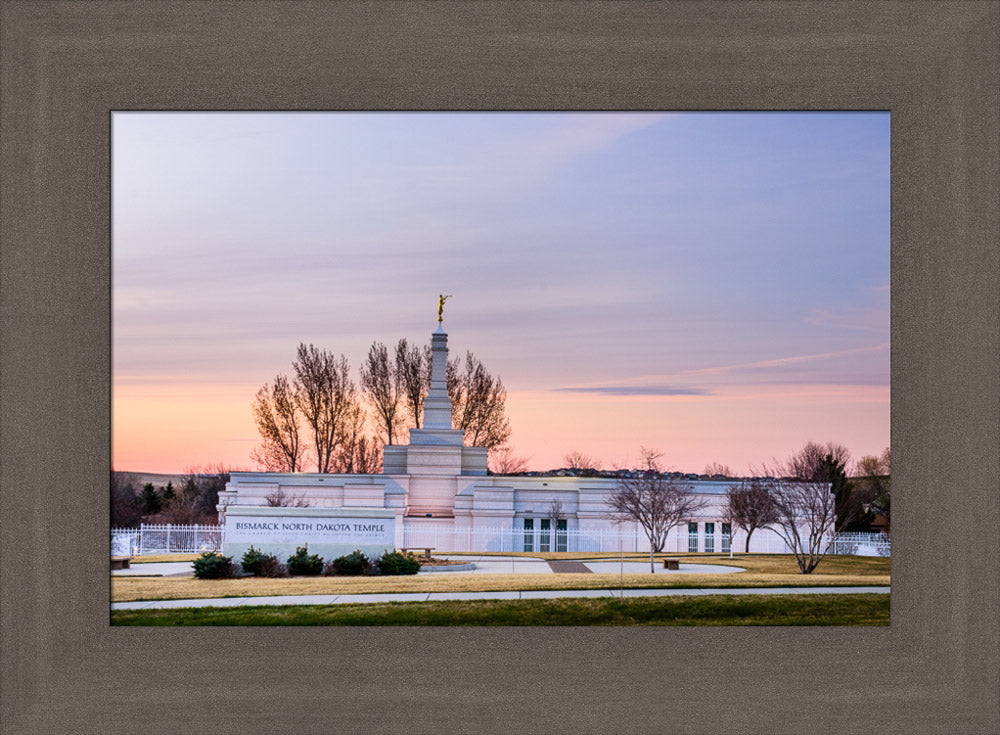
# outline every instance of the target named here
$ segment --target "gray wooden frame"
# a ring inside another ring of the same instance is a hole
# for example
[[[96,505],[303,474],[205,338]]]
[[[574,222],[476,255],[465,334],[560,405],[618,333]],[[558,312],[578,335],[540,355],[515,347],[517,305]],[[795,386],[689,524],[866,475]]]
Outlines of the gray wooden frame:
[[[347,733],[360,732],[789,733],[816,732],[998,733],[998,559],[990,539],[998,526],[1000,381],[998,377],[998,103],[1000,3],[988,2],[830,3],[826,2],[522,3],[56,2],[0,4],[0,199],[2,350],[0,361],[0,564],[3,732],[15,733]],[[892,112],[892,444],[895,492],[892,624],[889,628],[429,629],[256,628],[126,629],[109,626],[107,573],[110,401],[109,112],[114,109],[886,109]]]

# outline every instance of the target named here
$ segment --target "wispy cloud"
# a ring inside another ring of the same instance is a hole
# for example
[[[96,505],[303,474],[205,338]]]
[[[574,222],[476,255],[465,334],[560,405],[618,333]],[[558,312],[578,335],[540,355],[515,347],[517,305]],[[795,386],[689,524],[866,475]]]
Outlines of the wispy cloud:
[[[557,118],[558,124],[543,132],[514,141],[512,149],[504,151],[505,155],[515,154],[520,161],[524,156],[529,160],[559,162],[603,148],[620,138],[654,124],[665,118],[669,113],[607,113],[594,115],[569,115]]]
[[[848,308],[839,310],[816,309],[802,319],[806,322],[815,326],[839,328],[862,331],[880,331],[887,332],[889,327],[889,313],[887,308]]]
[[[783,386],[787,388],[795,386],[877,386],[888,385],[888,371],[881,366],[889,347],[889,342],[864,347],[679,371],[667,374],[648,374],[617,378],[613,384],[601,383],[587,385],[553,388],[554,392],[615,396],[718,396],[727,393],[735,386]]]
[[[774,359],[682,371],[674,374],[678,376],[696,376],[715,375],[752,369],[782,367],[844,356],[885,351],[889,349],[889,342],[870,346],[837,351],[794,356]]]
[[[611,146],[626,136],[660,122],[671,113],[615,113],[586,115],[566,114],[534,118],[528,115],[517,120],[516,133],[470,149],[461,158],[449,157],[410,170],[424,198],[431,194],[453,201],[478,200],[483,197],[523,198],[527,192],[539,190],[554,172],[581,158]],[[380,187],[383,193],[391,190],[408,199],[413,196],[413,185],[400,186],[391,181],[384,181]],[[399,173],[393,172],[393,179],[398,179]]]
[[[685,388],[681,387],[648,385],[640,386],[630,386],[621,385],[617,386],[569,387],[554,388],[554,392],[562,392],[605,395],[610,396],[686,396],[713,395],[710,391],[698,388]]]

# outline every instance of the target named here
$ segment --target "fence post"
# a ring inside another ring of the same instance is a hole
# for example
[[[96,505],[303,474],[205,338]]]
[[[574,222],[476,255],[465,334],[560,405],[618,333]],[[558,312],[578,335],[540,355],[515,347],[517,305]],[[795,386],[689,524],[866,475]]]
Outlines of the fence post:
[[[141,522],[140,524],[139,537],[139,556],[143,555],[144,547],[144,532],[143,534],[145,524]]]
[[[170,539],[171,525],[173,524],[168,523],[166,529],[166,544],[165,542],[166,549],[166,553],[170,553]]]
[[[194,539],[193,550],[196,551],[198,550],[198,528],[199,524],[195,523],[194,526]]]

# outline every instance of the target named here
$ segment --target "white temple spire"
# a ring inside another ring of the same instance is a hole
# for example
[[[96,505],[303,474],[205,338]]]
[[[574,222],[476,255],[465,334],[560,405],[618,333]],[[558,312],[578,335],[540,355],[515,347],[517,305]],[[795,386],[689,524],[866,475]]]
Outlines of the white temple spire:
[[[446,377],[448,353],[447,340],[447,335],[440,322],[438,328],[432,335],[431,380],[428,394],[424,401],[423,428],[428,429],[452,429],[452,404],[448,394]]]

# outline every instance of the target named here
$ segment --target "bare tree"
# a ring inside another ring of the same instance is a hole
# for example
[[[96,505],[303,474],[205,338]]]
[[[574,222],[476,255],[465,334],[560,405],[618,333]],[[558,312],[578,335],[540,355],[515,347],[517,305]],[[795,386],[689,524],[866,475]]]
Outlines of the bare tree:
[[[863,504],[854,491],[854,487],[847,476],[846,468],[850,460],[850,453],[844,446],[831,442],[821,445],[813,442],[809,442],[788,460],[784,469],[787,476],[805,481],[826,483],[830,490],[835,495],[836,530],[841,531],[854,524],[862,512]]]
[[[574,449],[563,457],[567,468],[577,470],[600,470],[601,460]]]
[[[706,500],[697,496],[686,482],[663,473],[660,463],[662,453],[643,447],[640,451],[644,466],[634,477],[621,477],[618,481],[608,500],[610,506],[621,521],[629,520],[637,522],[644,530],[650,542],[650,557],[651,573],[655,571],[654,554],[663,550],[670,530],[693,516],[708,504]]]
[[[123,528],[137,526],[142,516],[142,504],[138,495],[139,477],[132,473],[112,470],[110,478],[110,522],[112,528]]]
[[[420,428],[424,401],[429,388],[431,363],[429,346],[423,350],[414,345],[409,345],[405,337],[397,343],[395,351],[395,368],[398,374],[401,385],[403,399],[408,416],[414,427]]]
[[[560,536],[559,529],[559,521],[564,519],[566,511],[560,499],[552,498],[546,510],[546,515],[550,522],[550,532],[552,535],[552,542],[550,549],[554,551],[558,551],[560,546],[560,540],[565,547],[566,535]]]
[[[746,531],[745,553],[749,553],[750,541],[753,531],[770,526],[776,522],[778,518],[773,500],[764,483],[756,479],[742,481],[741,485],[731,485],[727,491],[727,504],[724,510],[724,521],[730,524],[731,529],[738,527]]]
[[[232,472],[242,470],[220,463],[201,466],[193,466],[186,469],[186,478],[183,486],[187,487],[189,483],[194,483],[197,491],[198,501],[205,515],[214,518],[217,512],[220,491],[224,491]]]
[[[206,495],[207,485],[200,482],[198,477],[194,475],[188,475],[178,489],[171,494],[157,513],[146,518],[146,522],[168,524],[213,524],[216,519],[216,509],[206,503]]]
[[[703,474],[711,477],[720,476],[727,478],[732,477],[733,475],[732,471],[728,465],[715,462],[711,462],[705,468]]]
[[[850,452],[842,445],[830,441],[823,445],[809,441],[787,461],[785,468],[788,476],[810,481],[829,472],[829,462],[838,463],[846,467],[850,459]]]
[[[787,544],[803,574],[810,574],[826,554],[836,523],[836,497],[831,490],[829,481],[820,474],[804,478],[797,474],[800,467],[801,456],[795,455],[784,464],[766,467],[759,474],[764,475],[762,482],[773,500],[776,518],[771,526]]]
[[[351,410],[356,401],[355,386],[349,376],[349,365],[343,354],[339,358],[325,350],[319,350],[313,345],[300,344],[294,364],[297,403],[313,435],[313,446],[317,462],[317,473],[329,473],[335,452],[342,439]]]
[[[492,449],[489,453],[489,459],[490,469],[494,474],[501,475],[506,475],[515,474],[526,471],[528,467],[528,459],[515,454],[513,448],[509,445],[505,445]]]
[[[355,404],[348,415],[343,440],[339,446],[333,465],[335,471],[339,473],[352,474],[357,473],[361,474],[378,473],[381,468],[381,448],[376,440],[368,436],[364,430],[364,410],[359,404]]]
[[[361,383],[367,394],[375,415],[387,438],[386,444],[392,445],[399,428],[400,417],[401,383],[399,373],[384,344],[380,342],[372,343],[365,362],[361,366]]]
[[[300,412],[294,389],[289,383],[287,377],[278,374],[272,384],[266,384],[257,392],[252,409],[255,421],[262,438],[262,445],[251,452],[251,458],[266,471],[294,472],[301,469],[305,448],[300,436]]]
[[[867,455],[862,457],[855,467],[853,480],[859,500],[872,516],[878,514],[883,515],[887,524],[890,520],[890,500],[891,482],[890,449],[887,447],[880,456]]]
[[[382,472],[383,448],[374,438],[366,436],[362,436],[357,443],[355,447],[355,454],[354,465],[358,473],[374,474]]]
[[[471,352],[467,352],[463,367],[459,361],[449,361],[447,368],[447,385],[452,404],[453,426],[464,430],[465,445],[492,448],[503,445],[510,437],[511,431],[506,414],[506,390],[500,378],[492,376],[481,362]]]
[[[331,463],[331,471],[340,474],[351,474],[356,472],[354,461],[356,446],[364,437],[363,433],[365,416],[363,407],[358,403],[354,403],[350,408],[344,418],[340,441]]]
[[[311,504],[304,496],[287,493],[280,486],[277,490],[265,497],[265,505],[269,507],[307,507]]]

